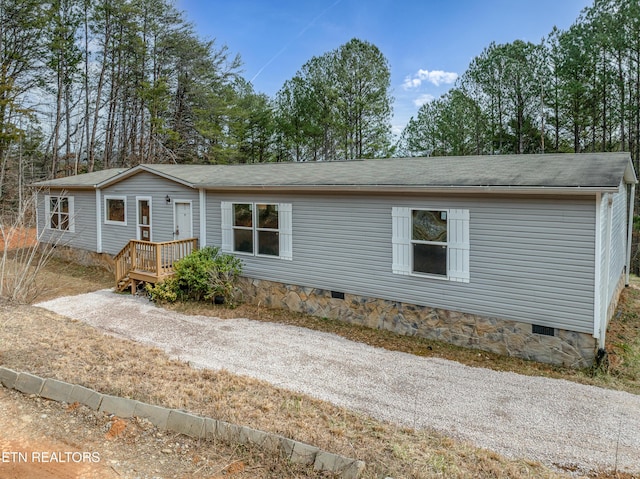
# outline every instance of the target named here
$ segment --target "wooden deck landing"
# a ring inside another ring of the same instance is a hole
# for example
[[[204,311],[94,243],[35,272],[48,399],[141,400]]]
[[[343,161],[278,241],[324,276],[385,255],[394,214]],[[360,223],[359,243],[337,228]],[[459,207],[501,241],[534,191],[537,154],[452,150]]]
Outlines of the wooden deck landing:
[[[197,249],[197,238],[190,239],[162,242],[151,242],[136,240],[131,240],[115,257],[115,270],[116,290],[123,291],[129,287],[134,294],[139,282],[157,283],[174,274],[173,264]]]

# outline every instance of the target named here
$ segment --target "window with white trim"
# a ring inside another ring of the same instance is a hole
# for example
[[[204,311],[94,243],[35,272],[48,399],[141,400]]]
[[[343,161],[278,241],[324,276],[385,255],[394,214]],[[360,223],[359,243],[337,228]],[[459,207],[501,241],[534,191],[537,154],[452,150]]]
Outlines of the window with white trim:
[[[241,203],[221,202],[222,218],[222,252],[245,254],[257,256],[277,257],[281,259],[292,259],[292,244],[291,223],[292,209],[291,204],[277,203]]]
[[[104,220],[105,224],[112,224],[125,225],[127,224],[126,203],[126,196],[105,196],[104,201],[104,207],[105,213]]]
[[[45,215],[47,222],[47,228],[53,230],[74,232],[74,197],[70,196],[53,196],[45,195]]]
[[[398,274],[432,277],[460,282],[469,282],[469,210],[453,209],[429,209],[401,207],[392,207],[393,239],[393,273]]]
[[[447,242],[448,238],[447,231],[447,211],[431,210],[412,210],[412,234],[411,238],[412,250],[412,272],[443,276],[447,276],[448,267]]]

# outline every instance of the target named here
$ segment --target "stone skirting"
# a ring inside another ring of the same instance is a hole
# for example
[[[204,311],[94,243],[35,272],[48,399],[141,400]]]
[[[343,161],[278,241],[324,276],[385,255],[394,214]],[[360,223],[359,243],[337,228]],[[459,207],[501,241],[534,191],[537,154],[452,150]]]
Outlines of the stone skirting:
[[[57,245],[53,246],[45,243],[40,243],[39,247],[42,249],[45,248],[51,251],[51,255],[56,258],[86,266],[94,266],[101,267],[112,273],[114,270],[114,261],[112,256],[106,253],[98,253],[82,249],[61,245]]]
[[[332,297],[332,292],[327,290],[297,286],[242,277],[241,284],[246,302],[273,308],[279,308],[326,318],[337,319],[351,323],[411,336],[417,336],[453,344],[536,361],[578,368],[590,366],[593,362],[597,346],[596,340],[589,334],[556,329],[554,337],[533,333],[531,324],[446,310],[348,294],[344,293],[344,299]]]

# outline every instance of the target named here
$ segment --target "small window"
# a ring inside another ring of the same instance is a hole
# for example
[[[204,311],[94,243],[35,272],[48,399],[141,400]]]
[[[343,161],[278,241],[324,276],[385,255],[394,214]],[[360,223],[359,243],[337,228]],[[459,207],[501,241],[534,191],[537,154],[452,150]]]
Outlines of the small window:
[[[447,212],[434,210],[412,210],[412,235],[411,239],[413,255],[413,261],[412,272],[419,273],[447,276]]]
[[[105,197],[105,223],[122,224],[126,225],[126,197]]]
[[[46,202],[47,207],[48,227],[50,229],[64,231],[68,231],[72,230],[73,202],[73,198],[65,196],[48,196]]]

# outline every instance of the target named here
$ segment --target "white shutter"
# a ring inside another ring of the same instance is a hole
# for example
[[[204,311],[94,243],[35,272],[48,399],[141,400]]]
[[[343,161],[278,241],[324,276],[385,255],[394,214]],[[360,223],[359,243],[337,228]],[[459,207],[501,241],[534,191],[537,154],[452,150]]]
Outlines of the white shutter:
[[[69,196],[68,198],[67,196],[68,201],[69,221],[69,231],[73,233],[74,231],[75,233],[75,217],[74,198],[73,196]]]
[[[450,281],[463,282],[467,283],[470,281],[469,266],[469,210],[456,209],[449,210],[448,233],[449,265],[448,273]]]
[[[282,203],[278,205],[279,238],[279,258],[287,260],[292,260],[292,204],[288,203]]]
[[[410,208],[404,207],[392,207],[392,243],[393,255],[392,270],[394,274],[410,275],[411,271],[411,212]]]
[[[231,202],[221,202],[221,225],[222,239],[221,250],[225,253],[233,253],[233,231],[232,227],[233,221],[233,206]]]

